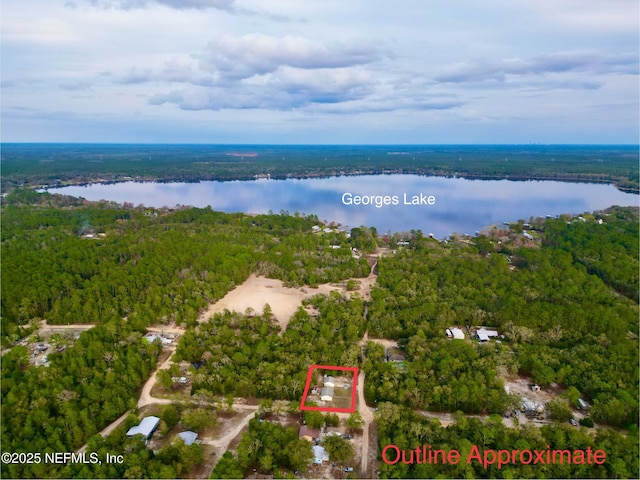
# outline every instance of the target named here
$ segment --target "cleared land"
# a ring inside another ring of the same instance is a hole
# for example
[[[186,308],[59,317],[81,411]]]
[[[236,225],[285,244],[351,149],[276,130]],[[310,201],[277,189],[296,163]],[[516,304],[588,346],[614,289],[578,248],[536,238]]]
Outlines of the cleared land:
[[[205,322],[215,314],[224,312],[226,310],[244,313],[247,309],[251,309],[257,313],[262,313],[265,305],[269,303],[272,313],[283,329],[287,327],[288,322],[304,299],[320,294],[329,294],[332,290],[344,291],[341,287],[323,284],[316,289],[307,287],[301,288],[293,288],[285,287],[282,281],[263,277],[252,274],[244,283],[228,293],[221,299],[210,307],[200,318],[199,322]]]

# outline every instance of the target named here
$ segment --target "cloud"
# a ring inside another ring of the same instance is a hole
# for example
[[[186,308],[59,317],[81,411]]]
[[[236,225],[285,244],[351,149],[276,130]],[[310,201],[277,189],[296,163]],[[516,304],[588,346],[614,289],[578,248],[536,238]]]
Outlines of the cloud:
[[[89,83],[83,82],[80,82],[76,83],[60,84],[59,86],[62,90],[71,91],[87,91],[91,89],[91,85]]]
[[[338,43],[327,45],[302,37],[294,36],[276,37],[260,34],[251,34],[241,37],[225,36],[210,43],[204,53],[199,57],[201,70],[215,73],[222,79],[237,80],[274,72],[283,66],[305,69],[338,68],[371,63],[381,58],[381,53],[371,45],[354,43],[350,44]]]
[[[561,52],[549,54],[543,54],[526,59],[516,58],[498,60],[493,62],[487,61],[478,61],[452,64],[442,68],[434,76],[434,80],[441,82],[455,83],[476,82],[504,82],[513,77],[528,75],[539,75],[572,72],[586,72],[594,74],[619,73],[638,74],[638,55],[629,53],[605,56],[592,51],[576,51],[574,52]]]
[[[105,8],[122,9],[127,10],[139,8],[145,8],[149,6],[158,5],[180,10],[199,9],[207,9],[212,8],[220,10],[233,11],[235,0],[84,0],[88,3],[96,7]],[[68,6],[74,6],[72,3]]]
[[[334,104],[364,98],[372,92],[374,82],[371,75],[364,70],[347,68],[341,69],[319,69],[311,71],[289,67],[282,67],[275,72],[259,77],[255,77],[250,80],[237,82],[233,88],[229,88],[225,85],[201,86],[191,86],[178,90],[173,90],[168,93],[158,94],[150,98],[149,104],[156,105],[171,103],[178,105],[183,110],[261,109],[288,110],[305,107],[314,104]]]
[[[271,13],[261,10],[243,8],[236,5],[235,0],[83,0],[96,8],[124,10],[129,10],[149,8],[159,6],[181,11],[213,9],[233,14],[251,17],[261,17],[278,22],[287,22],[291,20],[289,17]],[[74,2],[68,2],[64,5],[70,8],[78,8]]]
[[[141,84],[149,82],[176,84],[184,84],[179,88],[150,97],[149,105],[175,104],[185,110],[259,109],[289,110],[306,107],[313,104],[336,104],[365,98],[373,94],[381,81],[369,68],[369,64],[383,57],[373,46],[356,42],[325,44],[302,37],[286,36],[281,38],[258,34],[239,37],[226,36],[208,44],[204,52],[193,56],[190,62],[173,60],[158,69],[134,68],[121,77],[120,84]]]

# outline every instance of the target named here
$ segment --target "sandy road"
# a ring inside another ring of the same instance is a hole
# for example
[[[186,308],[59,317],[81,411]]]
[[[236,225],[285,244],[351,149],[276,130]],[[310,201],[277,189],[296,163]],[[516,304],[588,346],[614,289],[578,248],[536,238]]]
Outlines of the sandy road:
[[[369,434],[369,426],[374,419],[372,409],[367,406],[364,397],[364,392],[365,374],[361,370],[358,375],[358,410],[362,417],[365,423],[363,427],[362,449],[361,456],[361,475],[366,475],[368,464]]]
[[[138,401],[138,408],[141,408],[147,405],[154,404],[170,404],[172,401],[168,399],[162,399],[151,396],[151,391],[157,380],[157,375],[159,370],[169,369],[171,363],[171,359],[176,348],[175,342],[168,348],[172,351],[167,359],[157,368],[144,385]]]
[[[204,444],[210,445],[223,453],[228,450],[229,444],[235,439],[254,417],[258,409],[258,406],[242,405],[247,409],[251,410],[236,427],[229,431],[221,437],[212,440],[208,439],[202,439],[201,443]],[[233,408],[236,408],[235,404]]]

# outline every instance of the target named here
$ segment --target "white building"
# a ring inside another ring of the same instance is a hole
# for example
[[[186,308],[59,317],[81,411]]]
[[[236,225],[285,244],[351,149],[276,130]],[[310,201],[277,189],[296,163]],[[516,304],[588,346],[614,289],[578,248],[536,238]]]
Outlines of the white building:
[[[481,342],[487,342],[493,337],[498,337],[499,335],[497,331],[493,330],[487,330],[483,328],[481,328],[477,330],[476,334],[476,338]]]
[[[332,387],[326,386],[322,388],[321,395],[321,400],[329,402],[333,400],[334,392],[334,388]]]
[[[466,337],[465,336],[462,330],[456,327],[452,327],[448,329],[446,329],[446,334],[448,338],[458,339],[462,340]]]

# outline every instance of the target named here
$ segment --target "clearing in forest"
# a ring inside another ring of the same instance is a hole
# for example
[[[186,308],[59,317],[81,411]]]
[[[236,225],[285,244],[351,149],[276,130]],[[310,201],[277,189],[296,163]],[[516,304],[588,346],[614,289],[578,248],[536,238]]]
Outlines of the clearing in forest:
[[[262,277],[252,274],[245,282],[229,292],[221,299],[210,307],[200,318],[199,322],[205,322],[216,313],[221,313],[226,310],[244,313],[250,308],[258,314],[262,313],[265,305],[269,304],[271,311],[283,330],[304,299],[320,294],[328,295],[331,291],[336,290],[343,291],[341,287],[324,284],[315,289],[310,287],[296,288],[285,287],[283,281]]]
[[[354,413],[356,406],[358,371],[358,367],[349,367],[318,365],[312,365],[308,371],[307,379],[301,403],[300,410],[311,410],[328,412]]]

